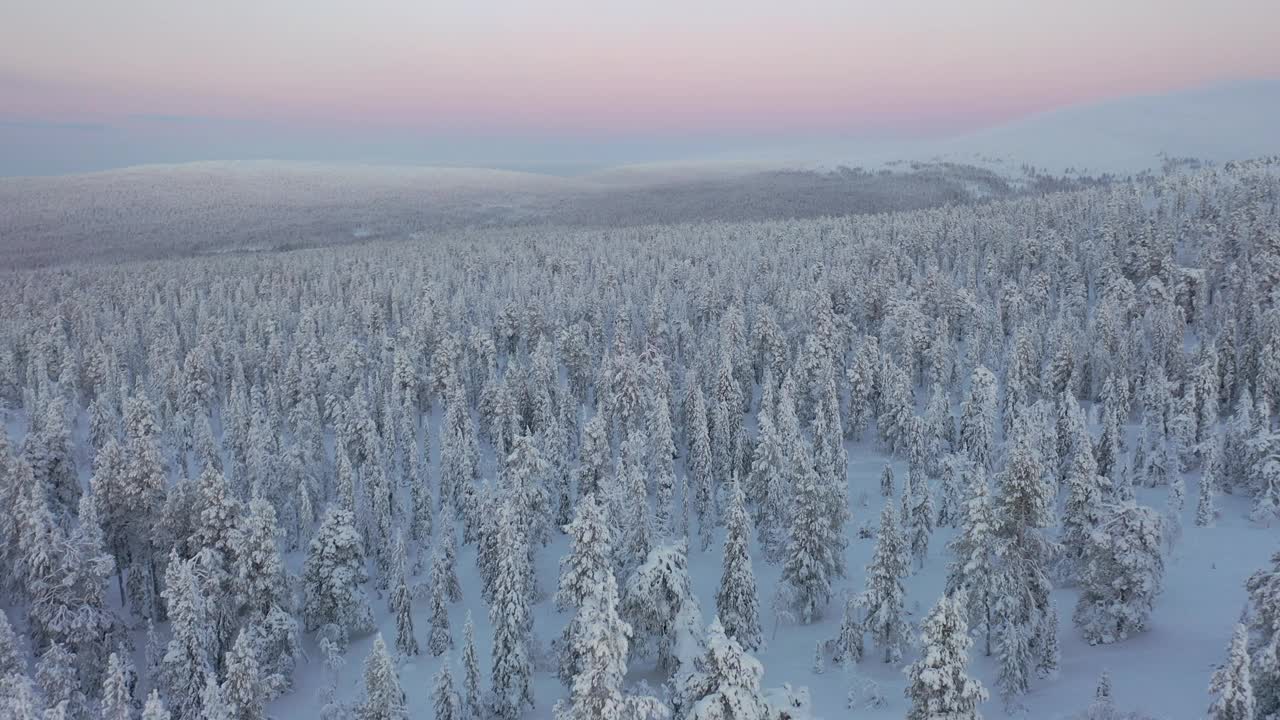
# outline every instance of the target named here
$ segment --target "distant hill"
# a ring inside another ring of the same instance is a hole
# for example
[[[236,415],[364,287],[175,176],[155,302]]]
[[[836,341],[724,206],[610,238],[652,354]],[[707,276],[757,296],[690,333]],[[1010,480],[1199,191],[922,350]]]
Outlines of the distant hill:
[[[1056,173],[1072,168],[1091,173],[1126,173],[1161,167],[1161,154],[1219,162],[1280,154],[1280,79],[1227,84],[1161,95],[1132,97],[1049,112],[951,140],[928,144],[910,154],[920,156],[940,155],[960,162],[1026,163]]]

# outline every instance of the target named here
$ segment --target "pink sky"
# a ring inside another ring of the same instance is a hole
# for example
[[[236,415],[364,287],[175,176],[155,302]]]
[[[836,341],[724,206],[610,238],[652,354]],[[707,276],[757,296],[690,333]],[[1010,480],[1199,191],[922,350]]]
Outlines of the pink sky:
[[[895,127],[933,132],[967,129],[1054,107],[1136,93],[1153,93],[1221,80],[1280,75],[1280,4],[1271,0],[1080,0],[1070,3],[1000,0],[880,3],[703,1],[693,13],[678,2],[649,2],[639,9],[611,10],[585,0],[545,0],[445,9],[446,3],[385,0],[351,3],[328,0],[227,0],[217,3],[175,3],[158,0],[64,0],[11,7],[0,35],[0,116],[68,122],[153,114],[443,130],[609,133],[766,132],[848,132]]]

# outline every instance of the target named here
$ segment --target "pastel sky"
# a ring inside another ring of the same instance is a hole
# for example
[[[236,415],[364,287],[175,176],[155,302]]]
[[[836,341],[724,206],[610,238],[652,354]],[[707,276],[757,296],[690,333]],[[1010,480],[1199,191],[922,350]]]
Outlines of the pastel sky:
[[[766,139],[960,133],[1055,107],[1140,93],[1156,93],[1226,80],[1280,76],[1280,3],[1275,0],[783,0],[647,0],[639,3],[602,0],[216,0],[43,0],[11,3],[0,13],[0,135],[96,135],[98,145],[122,144],[124,157],[102,163],[234,156],[385,155],[413,145],[413,162],[512,163],[572,146],[581,160],[623,161]]]

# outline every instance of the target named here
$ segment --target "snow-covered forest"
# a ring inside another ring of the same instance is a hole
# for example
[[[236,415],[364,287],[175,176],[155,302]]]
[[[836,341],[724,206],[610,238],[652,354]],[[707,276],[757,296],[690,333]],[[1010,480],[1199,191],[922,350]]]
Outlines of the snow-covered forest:
[[[1280,173],[1260,160],[983,203],[857,216],[590,229],[506,228],[332,248],[17,271],[0,276],[0,672],[0,717],[18,720],[518,720],[802,720],[806,718],[1195,718],[1263,720],[1280,712]]]

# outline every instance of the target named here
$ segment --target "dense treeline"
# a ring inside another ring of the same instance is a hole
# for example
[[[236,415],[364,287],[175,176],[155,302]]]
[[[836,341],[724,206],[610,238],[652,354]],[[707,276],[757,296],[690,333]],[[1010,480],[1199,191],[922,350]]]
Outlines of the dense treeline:
[[[798,715],[804,693],[762,690],[763,602],[782,623],[811,623],[842,612],[838,635],[818,648],[816,661],[908,663],[910,718],[974,718],[989,692],[965,672],[970,649],[997,659],[997,693],[1010,705],[1058,668],[1058,614],[1069,611],[1088,643],[1118,643],[1146,628],[1185,501],[1184,473],[1198,468],[1196,524],[1213,524],[1218,492],[1248,496],[1256,524],[1280,519],[1280,180],[1266,163],[1246,163],[1152,180],[1013,200],[870,216],[589,230],[505,230],[410,243],[7,274],[0,286],[0,395],[11,411],[0,449],[0,575],[8,622],[0,622],[0,706],[16,717],[261,719],[265,702],[289,692],[306,637],[336,669],[351,639],[373,632],[379,597],[395,620],[395,640],[377,639],[364,666],[365,696],[356,701],[329,690],[328,717],[423,717],[405,706],[393,655],[458,655],[464,678],[446,661],[435,681],[436,718],[536,716],[530,678],[550,643],[566,693],[553,710],[558,718],[777,718]],[[1214,684],[1214,718],[1261,718],[1280,710],[1280,555],[1249,582],[1251,609]],[[903,477],[886,468],[879,517],[852,517],[848,448],[866,438],[909,464]],[[471,619],[457,638],[447,609],[460,600],[458,545],[474,547],[492,642],[487,680],[479,664]],[[931,556],[947,558],[946,589],[912,642],[902,582]],[[709,618],[690,589],[689,553],[722,552],[723,574]],[[534,571],[549,541],[563,532],[570,541],[555,588]],[[570,619],[558,638],[536,631],[534,606],[550,602]],[[846,566],[844,547],[865,531],[876,546],[866,573]],[[656,669],[669,688],[624,687],[628,664]],[[761,598],[752,562],[781,567],[777,596]],[[1137,504],[1134,486],[1166,488],[1167,508]],[[1056,607],[1054,586],[1079,588],[1075,608]],[[864,588],[839,607],[836,589],[843,577]],[[947,547],[929,543],[937,526],[958,528]],[[429,607],[430,628],[414,627],[414,604]]]

